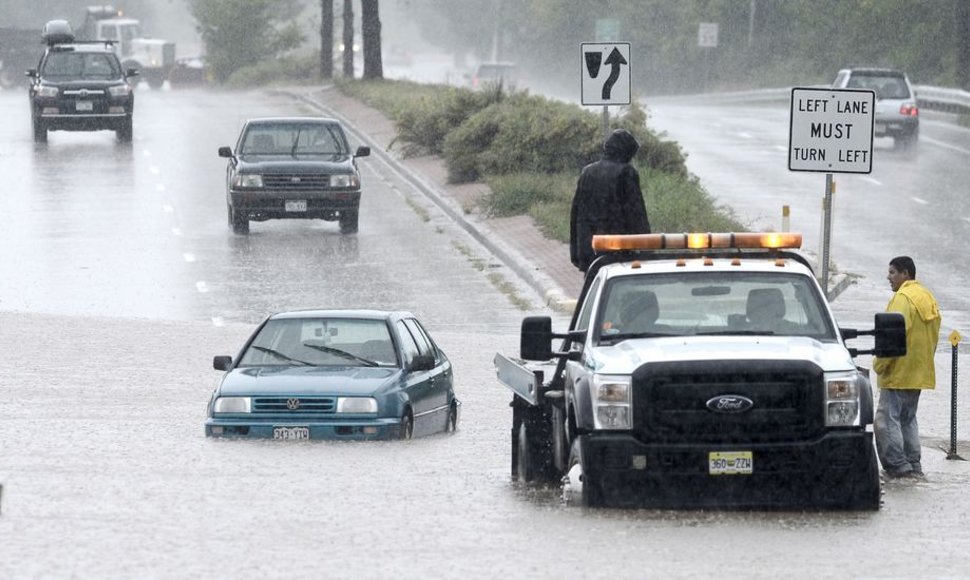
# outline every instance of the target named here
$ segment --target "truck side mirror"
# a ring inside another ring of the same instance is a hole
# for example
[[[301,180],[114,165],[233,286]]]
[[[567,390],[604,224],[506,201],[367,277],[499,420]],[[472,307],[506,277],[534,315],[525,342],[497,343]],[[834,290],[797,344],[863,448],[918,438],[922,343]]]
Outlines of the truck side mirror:
[[[903,315],[899,313],[889,312],[875,314],[875,327],[874,331],[875,345],[872,353],[877,357],[888,358],[904,356],[906,352],[906,340],[905,321]]]
[[[215,356],[213,359],[213,368],[216,370],[224,371],[229,369],[232,364],[232,356]]]
[[[552,347],[552,324],[551,317],[545,316],[531,316],[523,319],[521,328],[520,353],[521,358],[526,360],[543,361],[553,358]]]
[[[365,157],[371,155],[371,150],[369,146],[359,146],[356,151],[354,157]]]
[[[219,157],[228,158],[232,158],[233,154],[231,148],[227,146],[223,146],[218,148],[218,153]]]

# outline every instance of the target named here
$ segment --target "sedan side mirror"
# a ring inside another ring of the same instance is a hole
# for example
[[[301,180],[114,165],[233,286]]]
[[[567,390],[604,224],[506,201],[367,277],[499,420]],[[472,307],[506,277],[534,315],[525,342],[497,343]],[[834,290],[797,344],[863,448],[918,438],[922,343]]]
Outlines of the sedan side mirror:
[[[213,367],[215,370],[226,371],[231,367],[232,363],[232,356],[215,356],[213,359]]]
[[[355,153],[355,157],[363,157],[370,156],[371,151],[369,146],[359,146]]]
[[[218,152],[219,157],[228,158],[232,158],[233,154],[231,148],[227,146],[219,147]]]
[[[418,355],[413,358],[410,367],[411,372],[432,370],[435,366],[435,360],[433,356],[427,355]]]
[[[37,76],[37,70],[35,69],[28,69],[25,73],[26,77],[32,78],[36,78]]]

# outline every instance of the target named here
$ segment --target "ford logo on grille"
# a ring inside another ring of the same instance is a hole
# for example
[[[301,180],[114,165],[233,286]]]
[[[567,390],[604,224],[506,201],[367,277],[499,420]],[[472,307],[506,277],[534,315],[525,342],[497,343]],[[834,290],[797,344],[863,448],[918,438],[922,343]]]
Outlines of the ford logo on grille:
[[[296,398],[289,398],[286,402],[287,410],[296,410],[300,408],[300,400]]]
[[[754,407],[754,402],[749,398],[739,395],[721,395],[712,398],[706,402],[706,406],[709,410],[720,413],[742,413],[747,411]]]
[[[293,183],[301,183],[302,179],[298,176],[293,176],[295,177],[291,177],[290,181]]]

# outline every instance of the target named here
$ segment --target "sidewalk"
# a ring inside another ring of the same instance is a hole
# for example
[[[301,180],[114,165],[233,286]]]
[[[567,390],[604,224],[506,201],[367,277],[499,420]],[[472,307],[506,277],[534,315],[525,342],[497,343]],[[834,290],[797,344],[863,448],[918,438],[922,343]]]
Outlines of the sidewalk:
[[[354,99],[347,97],[334,87],[323,87],[318,89],[290,90],[286,92],[342,121],[350,132],[363,144],[371,146],[372,153],[399,168],[412,184],[430,198],[451,217],[542,296],[547,305],[563,313],[571,313],[583,282],[583,276],[570,262],[568,244],[545,238],[528,215],[506,218],[490,218],[483,215],[477,205],[477,201],[491,192],[484,183],[448,184],[447,168],[443,159],[433,156],[403,158],[387,149],[397,134],[393,123],[380,112]]]

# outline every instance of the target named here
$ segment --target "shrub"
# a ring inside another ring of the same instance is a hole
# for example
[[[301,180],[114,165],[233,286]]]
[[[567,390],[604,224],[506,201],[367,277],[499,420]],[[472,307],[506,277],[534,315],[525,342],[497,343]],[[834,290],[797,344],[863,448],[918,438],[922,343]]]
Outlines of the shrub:
[[[234,71],[225,82],[226,86],[232,88],[243,88],[266,85],[276,82],[292,83],[297,79],[303,79],[309,82],[316,79],[318,63],[315,57],[311,56],[287,56],[242,67]]]

